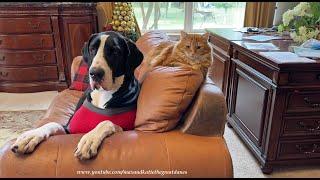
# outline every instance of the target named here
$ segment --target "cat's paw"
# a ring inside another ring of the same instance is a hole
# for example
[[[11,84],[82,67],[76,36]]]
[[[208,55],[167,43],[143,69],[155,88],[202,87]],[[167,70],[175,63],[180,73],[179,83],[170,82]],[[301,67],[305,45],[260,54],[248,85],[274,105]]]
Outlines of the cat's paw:
[[[17,154],[24,154],[33,152],[36,146],[41,142],[46,139],[46,135],[37,129],[33,129],[35,130],[31,130],[24,133],[20,136],[17,139],[13,145],[11,145],[11,151]]]

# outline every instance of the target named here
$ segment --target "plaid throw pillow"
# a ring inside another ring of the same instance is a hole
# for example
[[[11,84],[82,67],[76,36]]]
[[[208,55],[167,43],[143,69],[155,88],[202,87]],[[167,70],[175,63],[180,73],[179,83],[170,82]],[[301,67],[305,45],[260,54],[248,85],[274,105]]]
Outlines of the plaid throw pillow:
[[[88,88],[89,84],[88,67],[87,63],[86,63],[82,60],[79,67],[78,71],[75,75],[72,83],[69,89],[73,90],[84,91]]]

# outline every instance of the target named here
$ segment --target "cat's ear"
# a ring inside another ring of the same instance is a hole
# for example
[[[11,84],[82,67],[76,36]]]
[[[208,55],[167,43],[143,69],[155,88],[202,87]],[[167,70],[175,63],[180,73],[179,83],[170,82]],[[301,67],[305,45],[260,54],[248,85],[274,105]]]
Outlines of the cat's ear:
[[[189,35],[184,31],[180,31],[181,35],[180,37],[183,38],[185,38]]]
[[[209,36],[209,32],[206,32],[206,33],[202,35],[203,39],[208,40]]]

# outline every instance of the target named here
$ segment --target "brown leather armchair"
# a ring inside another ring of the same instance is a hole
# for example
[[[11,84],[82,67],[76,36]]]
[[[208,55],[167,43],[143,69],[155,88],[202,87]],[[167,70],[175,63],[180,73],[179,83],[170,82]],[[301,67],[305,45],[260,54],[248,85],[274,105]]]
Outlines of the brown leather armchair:
[[[203,83],[188,109],[184,115],[183,122],[173,131],[162,133],[155,133],[135,131],[122,132],[105,139],[99,150],[97,157],[91,160],[85,161],[80,161],[73,156],[73,152],[82,135],[78,134],[53,136],[40,144],[32,154],[26,155],[16,155],[10,151],[11,141],[5,144],[0,151],[0,177],[233,177],[232,160],[223,136],[226,119],[226,108],[225,99],[221,91],[213,82],[208,79]],[[48,122],[56,122],[65,124],[74,112],[77,101],[81,96],[83,92],[66,89],[58,94],[51,104],[45,115],[34,127],[38,127]],[[138,40],[137,45],[145,54],[152,46],[164,40],[168,40],[168,37],[163,33],[154,31],[146,34]],[[78,57],[74,59],[72,66],[72,77],[79,66],[80,58]]]

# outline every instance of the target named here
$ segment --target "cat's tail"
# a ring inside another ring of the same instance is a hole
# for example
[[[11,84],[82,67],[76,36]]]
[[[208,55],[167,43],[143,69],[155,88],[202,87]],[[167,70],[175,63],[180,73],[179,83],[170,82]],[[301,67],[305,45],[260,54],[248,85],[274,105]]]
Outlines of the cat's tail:
[[[151,67],[154,67],[164,65],[164,62],[170,58],[170,56],[172,53],[174,46],[175,45],[170,45],[166,47],[160,52],[160,54],[156,56],[152,59],[151,59],[150,63]]]

